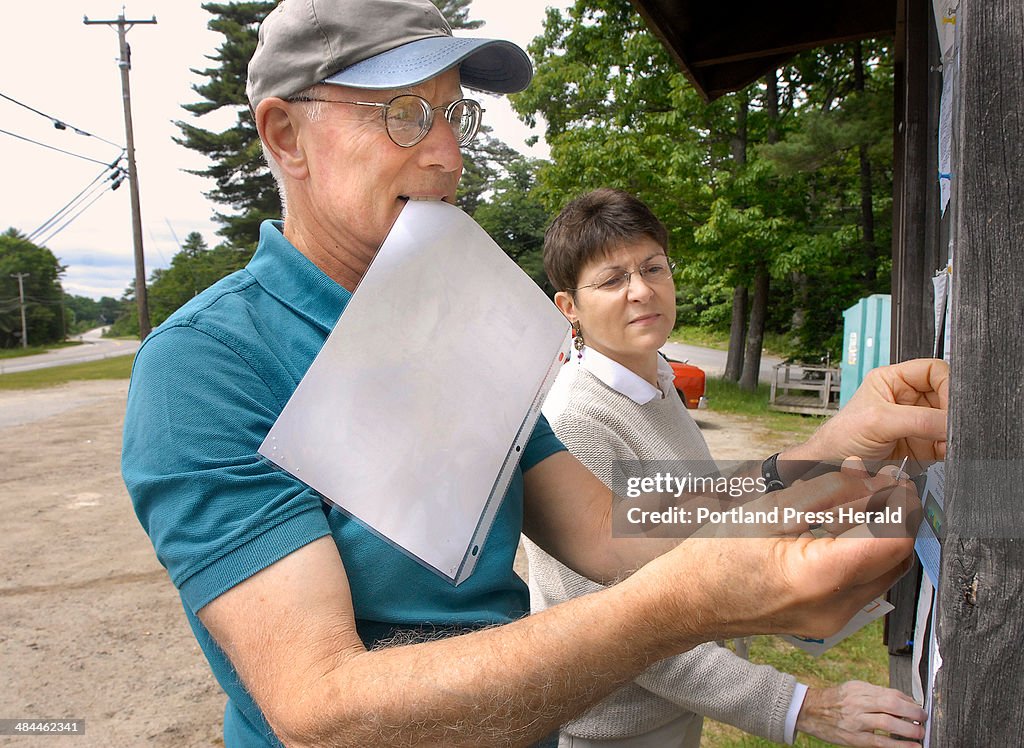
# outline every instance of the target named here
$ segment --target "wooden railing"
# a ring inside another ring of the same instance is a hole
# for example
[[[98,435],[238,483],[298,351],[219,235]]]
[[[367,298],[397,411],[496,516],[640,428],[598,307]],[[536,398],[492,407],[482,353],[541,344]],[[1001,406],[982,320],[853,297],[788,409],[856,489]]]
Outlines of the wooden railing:
[[[840,369],[818,365],[805,365],[787,361],[774,366],[771,384],[769,407],[774,410],[813,415],[831,415],[839,409]]]

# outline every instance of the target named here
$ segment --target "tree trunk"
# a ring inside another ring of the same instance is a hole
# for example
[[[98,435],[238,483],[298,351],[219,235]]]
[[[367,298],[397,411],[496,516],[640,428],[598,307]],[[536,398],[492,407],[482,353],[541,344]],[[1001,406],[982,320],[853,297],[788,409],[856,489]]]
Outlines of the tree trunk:
[[[729,345],[725,370],[723,376],[725,380],[735,382],[739,381],[743,366],[744,358],[744,333],[746,326],[748,291],[746,285],[737,285],[733,292],[732,315]]]
[[[778,121],[779,117],[778,84],[778,69],[772,71],[765,77],[766,83],[765,105],[769,122],[767,136],[767,142],[772,145],[779,141]]]
[[[758,268],[754,282],[754,293],[751,305],[750,318],[742,373],[739,384],[744,391],[756,392],[758,383],[766,316],[769,288],[769,276],[767,268],[762,263]]]
[[[809,279],[806,273],[799,272],[793,272],[789,277],[794,289],[793,296],[794,309],[792,314],[790,326],[793,333],[799,335],[804,327],[807,323],[807,307],[808,287]]]
[[[746,165],[747,161],[746,153],[748,140],[747,125],[749,102],[747,91],[745,89],[737,93],[737,99],[738,103],[736,117],[736,129],[730,140],[730,148],[735,167],[734,174],[738,175],[742,167]]]
[[[875,234],[873,208],[872,179],[872,173],[870,161],[868,157],[868,146],[861,144],[859,150],[862,238],[865,254],[868,261],[866,274],[869,284],[873,284],[877,277],[878,255],[878,248],[875,243]],[[855,90],[862,93],[865,89],[865,84],[862,43],[858,40],[855,45],[854,66]]]
[[[725,370],[723,376],[725,380],[735,382],[739,380],[744,362],[744,332],[746,324],[748,293],[745,283],[735,285],[733,293],[732,312],[729,347]],[[736,131],[730,141],[730,148],[735,167],[734,174],[738,175],[746,163],[747,138],[747,117],[749,102],[747,91],[745,89],[737,93]]]

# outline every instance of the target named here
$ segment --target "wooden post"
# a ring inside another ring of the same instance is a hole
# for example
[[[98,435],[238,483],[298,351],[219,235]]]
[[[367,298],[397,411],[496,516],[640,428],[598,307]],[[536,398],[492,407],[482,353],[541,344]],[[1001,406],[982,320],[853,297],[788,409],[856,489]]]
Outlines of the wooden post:
[[[135,294],[140,332],[139,339],[144,340],[151,331],[146,279],[140,201],[135,155],[134,136],[131,106],[129,72],[131,68],[130,49],[126,37],[127,31],[137,24],[157,24],[155,16],[150,20],[126,20],[123,7],[122,14],[115,20],[90,21],[87,16],[82,19],[85,25],[106,25],[117,28],[120,56],[118,63],[121,81],[123,109],[126,137],[126,152],[129,175],[129,187],[132,216],[133,241],[135,264]]]
[[[932,746],[1021,746],[1024,681],[1024,505],[1024,336],[1020,333],[1024,312],[1024,103],[1024,5],[1018,0],[972,0],[961,3],[958,18],[961,52],[953,199],[957,201],[955,225],[950,443],[946,472],[946,506],[947,528],[939,590],[938,642],[943,664],[937,675]]]
[[[931,276],[945,261],[944,246],[940,248],[938,225],[937,130],[941,77],[938,67],[938,44],[930,2],[926,0],[899,0],[895,40],[894,169],[892,306],[891,362],[931,356],[934,331]],[[890,656],[890,684],[909,694],[911,690],[911,641],[914,635],[914,618],[921,571],[916,565],[888,595],[896,608],[887,619],[886,635]]]

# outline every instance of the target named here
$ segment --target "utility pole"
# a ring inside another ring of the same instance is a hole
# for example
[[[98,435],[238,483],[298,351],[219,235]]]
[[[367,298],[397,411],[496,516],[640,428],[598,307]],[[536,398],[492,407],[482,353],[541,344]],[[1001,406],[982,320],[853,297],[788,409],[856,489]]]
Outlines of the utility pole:
[[[150,20],[126,20],[123,9],[117,20],[89,20],[87,16],[82,19],[85,25],[105,25],[117,28],[119,40],[120,56],[118,63],[120,69],[126,137],[130,195],[131,199],[135,264],[135,290],[140,330],[140,339],[144,339],[151,330],[148,306],[138,183],[135,156],[129,84],[130,58],[130,49],[126,37],[127,31],[137,24],[157,24],[155,16]]]
[[[9,277],[17,278],[19,289],[19,295],[22,330],[22,348],[28,348],[27,337],[27,329],[23,283],[23,279],[31,275],[28,273],[14,273]]]

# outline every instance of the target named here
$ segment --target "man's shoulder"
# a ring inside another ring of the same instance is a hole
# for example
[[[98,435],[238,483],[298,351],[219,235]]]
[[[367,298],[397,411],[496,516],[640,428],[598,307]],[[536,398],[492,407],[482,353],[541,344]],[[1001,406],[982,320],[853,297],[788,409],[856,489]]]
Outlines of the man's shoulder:
[[[205,348],[212,344],[239,352],[244,351],[251,353],[258,349],[257,341],[270,337],[277,338],[288,337],[286,327],[292,318],[278,301],[265,291],[254,276],[245,267],[223,278],[185,303],[160,324],[144,342],[139,354],[143,357],[153,355],[158,349],[175,356],[174,351],[192,347]]]
[[[169,328],[209,325],[231,325],[238,320],[235,314],[240,306],[251,305],[253,295],[259,292],[255,279],[245,267],[221,279],[198,294],[173,312],[154,332],[159,332]]]
[[[144,379],[149,382],[161,381],[167,376],[206,380],[216,372],[232,371],[238,366],[251,366],[253,357],[259,358],[257,340],[263,336],[258,331],[267,324],[258,319],[266,316],[266,303],[259,298],[263,294],[253,276],[244,268],[220,280],[184,304],[152,331],[138,351],[133,369],[133,383],[137,378],[136,373],[145,373]]]

